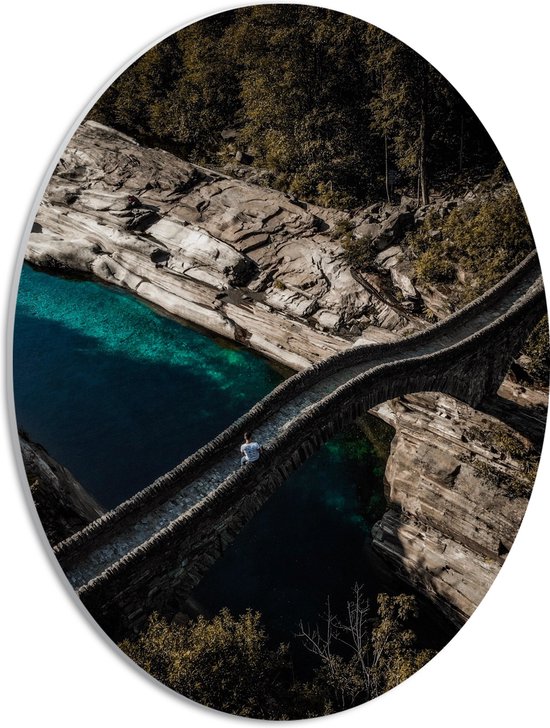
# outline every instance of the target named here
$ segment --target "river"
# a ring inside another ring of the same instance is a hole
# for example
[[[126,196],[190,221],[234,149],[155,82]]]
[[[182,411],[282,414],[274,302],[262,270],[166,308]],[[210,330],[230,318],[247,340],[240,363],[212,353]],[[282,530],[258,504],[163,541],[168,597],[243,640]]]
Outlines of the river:
[[[67,468],[105,508],[112,508],[154,480],[214,436],[290,374],[251,351],[179,323],[123,291],[97,282],[49,275],[24,264],[17,303],[14,342],[14,379],[17,425]],[[210,615],[225,605],[237,614],[249,607],[261,611],[267,630],[278,639],[290,640],[300,619],[314,623],[329,594],[335,608],[342,607],[356,581],[363,583],[372,598],[382,589],[395,592],[402,588],[393,580],[381,579],[368,551],[369,529],[384,507],[382,479],[384,463],[361,431],[353,428],[329,442],[271,497],[195,590],[190,601],[199,610]],[[448,640],[448,630],[440,631],[431,609],[423,607],[426,641],[437,648]]]

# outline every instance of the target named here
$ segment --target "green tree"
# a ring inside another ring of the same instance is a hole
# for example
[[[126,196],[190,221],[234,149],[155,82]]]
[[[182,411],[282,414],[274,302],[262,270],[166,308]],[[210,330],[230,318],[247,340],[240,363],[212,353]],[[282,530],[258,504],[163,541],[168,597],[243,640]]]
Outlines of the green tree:
[[[372,127],[384,141],[385,153],[386,185],[389,156],[404,176],[417,181],[417,194],[423,205],[429,202],[430,180],[437,176],[444,178],[460,174],[468,161],[472,164],[486,164],[492,169],[500,159],[498,153],[480,122],[464,100],[433,66],[408,46],[376,27],[369,26],[368,36],[370,49],[368,63],[371,72],[377,80],[375,92],[371,100]]]
[[[271,647],[258,613],[250,610],[236,618],[225,608],[210,620],[201,616],[185,625],[169,624],[155,613],[150,618],[146,630],[133,640],[126,639],[119,646],[135,662],[154,677],[176,691],[207,706],[230,713],[256,718],[286,720],[326,715],[364,702],[389,689],[421,667],[434,653],[416,648],[414,635],[409,624],[416,614],[415,597],[379,595],[376,615],[362,596],[362,588],[356,585],[343,620],[330,612],[330,601],[322,623],[312,630],[301,627],[300,636],[318,661],[313,679],[299,682],[293,678],[288,646],[281,644],[276,648]]]
[[[233,124],[239,105],[239,90],[238,68],[226,45],[225,34],[233,19],[233,13],[225,13],[196,23],[181,31],[177,37],[181,60],[181,67],[171,100],[167,124],[171,128],[173,138],[184,145],[192,160],[209,161],[214,159],[222,141],[221,133],[224,128]]]
[[[274,5],[240,10],[225,40],[241,64],[241,109],[239,113],[243,140],[255,148],[259,162],[273,172],[279,185],[306,199],[320,200],[327,204],[350,204],[372,189],[372,168],[374,160],[371,151],[367,98],[369,94],[369,80],[364,72],[366,61],[366,25],[348,16],[319,8]]]
[[[150,137],[196,161],[216,162],[227,147],[220,133],[228,126],[237,129],[238,142],[255,150],[256,162],[271,171],[273,185],[305,199],[332,206],[350,207],[381,196],[387,183],[390,162],[398,167],[407,185],[418,183],[419,196],[426,203],[431,179],[454,176],[470,163],[494,165],[499,156],[476,117],[457,93],[428,62],[398,40],[361,20],[322,8],[297,5],[263,5],[218,14],[183,29],[148,51],[116,80],[90,112],[91,117],[135,135]]]
[[[369,62],[371,69],[380,77],[380,85],[371,103],[373,126],[386,140],[390,139],[395,161],[400,170],[411,176],[417,175],[419,194],[423,204],[429,203],[428,160],[433,126],[432,119],[438,100],[439,74],[421,57],[409,47],[374,26],[370,26],[369,31],[371,47]]]
[[[390,596],[386,594],[379,594],[377,601],[377,620],[371,634],[371,690],[374,695],[379,695],[396,686],[412,675],[435,655],[431,650],[419,650],[416,645],[416,636],[409,624],[418,615],[415,597],[407,595]]]
[[[416,272],[420,280],[434,283],[452,281],[459,267],[466,274],[465,285],[457,289],[460,304],[476,297],[496,283],[516,266],[534,247],[533,237],[520,199],[514,186],[509,185],[494,191],[490,190],[479,198],[455,208],[443,218],[434,213],[426,217],[420,229],[409,235],[408,240],[411,251],[417,256]]]
[[[342,620],[331,612],[329,599],[322,623],[311,629],[301,624],[299,636],[303,639],[305,645],[321,662],[313,684],[319,693],[329,695],[333,710],[343,710],[371,699],[390,689],[409,677],[434,656],[435,652],[417,649],[415,634],[409,624],[417,615],[415,597],[407,595],[390,596],[386,594],[378,594],[376,616],[372,616],[370,603],[364,598],[362,586],[356,584],[353,591],[353,598],[347,602],[346,617]]]
[[[550,348],[548,324],[548,316],[545,316],[536,326],[526,343],[522,352],[527,358],[526,368],[528,373],[538,385],[548,386],[549,382],[550,362]]]
[[[223,609],[210,621],[201,616],[187,625],[170,625],[156,614],[151,617],[147,628],[135,641],[125,640],[120,645],[121,649],[141,667],[153,676],[176,691],[204,705],[233,714],[266,719],[282,717],[279,702],[285,703],[284,692],[281,687],[280,674],[289,667],[287,649],[283,644],[276,650],[269,649],[266,632],[260,624],[260,614],[249,610],[235,619],[227,609]]]
[[[127,69],[102,96],[92,110],[91,115],[95,119],[133,133],[151,135],[161,138],[169,135],[166,126],[160,123],[166,109],[166,104],[180,72],[181,64],[177,36],[173,35],[147,52]]]

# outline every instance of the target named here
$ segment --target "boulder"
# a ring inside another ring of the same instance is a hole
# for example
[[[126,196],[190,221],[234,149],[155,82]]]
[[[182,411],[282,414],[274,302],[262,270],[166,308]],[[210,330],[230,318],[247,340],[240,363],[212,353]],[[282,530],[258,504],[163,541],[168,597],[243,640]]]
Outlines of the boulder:
[[[391,267],[390,268],[391,279],[395,287],[400,290],[405,298],[413,299],[417,299],[419,295],[408,275],[400,270],[398,264]]]
[[[414,224],[414,215],[410,212],[403,210],[396,210],[389,215],[380,225],[377,235],[373,236],[373,241],[379,251],[381,251],[393,244],[400,242],[406,231],[412,228]]]

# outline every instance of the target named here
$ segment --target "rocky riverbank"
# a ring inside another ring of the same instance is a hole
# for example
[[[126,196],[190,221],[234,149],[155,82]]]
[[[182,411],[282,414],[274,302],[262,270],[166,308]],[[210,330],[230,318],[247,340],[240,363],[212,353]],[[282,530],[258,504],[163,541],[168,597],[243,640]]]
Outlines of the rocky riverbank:
[[[27,260],[41,268],[85,274],[125,288],[174,315],[250,347],[296,370],[354,345],[394,339],[427,325],[418,315],[424,304],[441,317],[449,312],[448,304],[435,289],[416,289],[405,249],[403,236],[429,212],[405,197],[398,205],[377,204],[348,213],[313,206],[266,187],[193,165],[161,150],[144,147],[123,134],[89,121],[80,127],[63,154],[46,191],[26,251]],[[483,414],[439,394],[415,395],[377,407],[377,415],[397,428],[386,470],[388,512],[374,530],[374,546],[406,580],[426,594],[456,623],[462,623],[475,608],[493,580],[515,536],[525,510],[531,474],[523,472],[524,455],[535,451],[544,428],[546,396],[508,383]],[[369,237],[378,272],[357,277],[345,260],[342,232],[352,226],[355,235]],[[430,208],[443,214],[458,201],[440,199]],[[501,438],[487,437],[494,430]]]
[[[385,403],[376,409],[376,414],[396,429],[385,473],[386,500],[391,508],[373,529],[373,546],[397,571],[402,577],[430,598],[455,623],[460,625],[470,616],[494,580],[513,542],[524,515],[536,470],[546,418],[546,395],[506,381],[498,396],[479,412],[448,396],[432,393],[413,395]]]
[[[420,328],[422,323],[377,291],[375,282],[369,287],[356,280],[344,259],[342,247],[331,232],[344,213],[308,205],[279,192],[197,167],[161,150],[145,148],[127,136],[88,121],[79,128],[63,154],[47,188],[26,250],[26,259],[39,267],[86,274],[129,289],[170,313],[246,345],[296,370],[355,344],[392,339],[399,330]],[[401,224],[397,218],[380,225],[389,241],[391,230]]]
[[[71,535],[102,515],[105,511],[74,477],[70,471],[51,457],[41,445],[31,441],[25,433],[20,432],[19,440],[24,466],[35,505],[49,542],[54,545]]]

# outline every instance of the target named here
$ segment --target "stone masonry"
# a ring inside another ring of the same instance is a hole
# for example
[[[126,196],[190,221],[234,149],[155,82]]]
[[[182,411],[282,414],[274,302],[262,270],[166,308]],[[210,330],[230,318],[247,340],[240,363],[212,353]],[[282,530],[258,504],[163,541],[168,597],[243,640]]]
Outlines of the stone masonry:
[[[513,357],[545,311],[544,291],[536,254],[532,254],[494,288],[450,318],[402,341],[353,347],[291,377],[205,446],[144,490],[55,547],[56,554],[81,599],[101,625],[114,637],[140,627],[152,609],[159,608],[169,592],[177,588],[182,595],[188,594],[243,526],[280,484],[327,440],[374,406],[401,395],[431,390],[446,393],[474,406],[486,395],[496,392]],[[261,461],[235,470],[235,455],[244,429],[253,429],[265,447]]]

